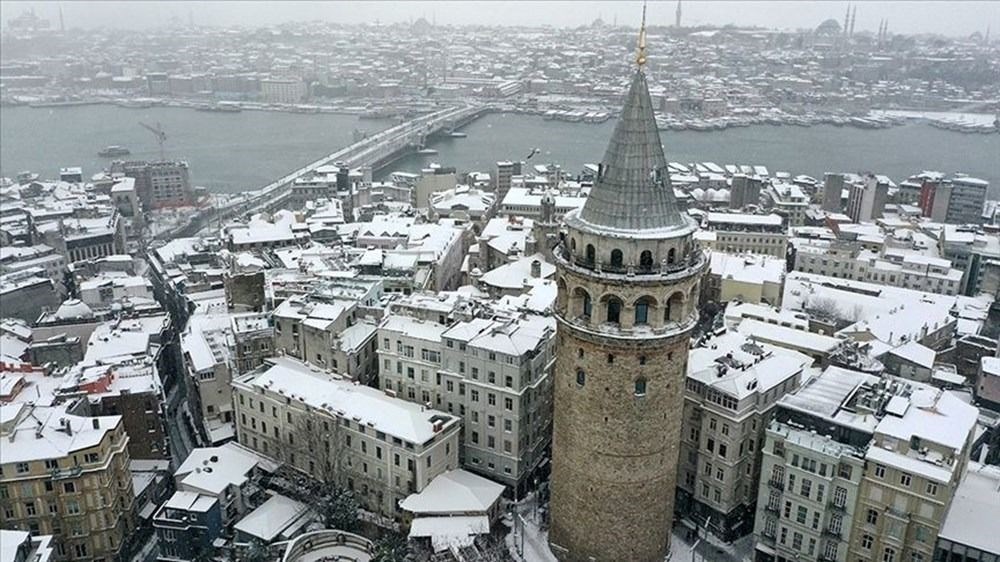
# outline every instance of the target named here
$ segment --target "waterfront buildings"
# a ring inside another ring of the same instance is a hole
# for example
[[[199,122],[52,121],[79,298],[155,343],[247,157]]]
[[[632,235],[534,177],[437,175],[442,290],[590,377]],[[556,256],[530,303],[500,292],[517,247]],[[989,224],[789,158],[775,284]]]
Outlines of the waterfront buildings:
[[[554,384],[553,458],[550,545],[558,559],[573,561],[626,559],[641,562],[661,560],[667,552],[673,513],[677,463],[683,408],[682,383],[686,369],[690,330],[694,327],[700,280],[708,264],[705,254],[693,244],[696,224],[677,209],[654,116],[645,73],[645,28],[640,31],[639,54],[623,109],[584,207],[564,216],[567,233],[555,252],[558,299],[557,355]]]
[[[195,202],[187,161],[115,161],[110,168],[111,174],[120,174],[135,179],[134,189],[145,210],[153,210],[163,208],[192,206]]]
[[[923,216],[930,217],[933,221],[954,224],[979,224],[983,222],[984,203],[990,183],[980,179],[963,176],[958,176],[948,179],[940,175],[924,179],[921,187],[919,203]]]

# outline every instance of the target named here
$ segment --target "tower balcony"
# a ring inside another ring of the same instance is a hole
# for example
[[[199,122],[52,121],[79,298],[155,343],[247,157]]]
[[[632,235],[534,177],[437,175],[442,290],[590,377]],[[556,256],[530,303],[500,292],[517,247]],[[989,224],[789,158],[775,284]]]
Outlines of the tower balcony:
[[[610,280],[623,281],[633,280],[642,282],[659,281],[670,282],[683,280],[701,271],[707,266],[708,260],[706,253],[699,249],[695,249],[685,256],[675,261],[650,262],[635,264],[614,263],[595,259],[571,251],[564,243],[556,248],[554,258],[564,267],[586,275],[599,275]]]

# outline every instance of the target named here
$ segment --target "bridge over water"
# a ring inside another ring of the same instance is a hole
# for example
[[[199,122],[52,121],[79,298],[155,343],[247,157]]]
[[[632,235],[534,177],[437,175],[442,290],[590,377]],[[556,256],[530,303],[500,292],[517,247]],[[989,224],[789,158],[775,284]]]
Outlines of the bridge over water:
[[[491,107],[479,105],[463,105],[451,107],[417,117],[374,134],[313,162],[280,178],[257,190],[244,193],[242,197],[233,197],[226,205],[200,210],[185,224],[157,234],[155,238],[166,240],[174,238],[192,236],[212,222],[224,222],[236,216],[274,210],[280,208],[290,194],[292,185],[296,179],[308,175],[320,167],[342,161],[352,168],[367,166],[373,168],[383,167],[422,144],[429,137],[464,125],[489,111]]]

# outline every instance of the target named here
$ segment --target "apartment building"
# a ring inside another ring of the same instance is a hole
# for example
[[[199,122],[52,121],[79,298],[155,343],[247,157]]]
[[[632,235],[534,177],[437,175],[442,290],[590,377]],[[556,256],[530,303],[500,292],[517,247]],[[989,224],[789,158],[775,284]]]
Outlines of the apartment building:
[[[768,255],[784,259],[787,248],[787,237],[782,217],[776,214],[761,215],[738,213],[721,213],[709,212],[706,216],[703,226],[703,230],[696,235],[696,239],[702,246],[715,251],[737,254],[746,253]]]
[[[878,376],[832,367],[811,378],[796,392],[781,398],[776,407],[762,446],[761,474],[754,530],[756,562],[793,561],[841,562],[854,561],[849,555],[852,525],[855,516],[864,468],[864,453],[877,420],[874,414],[885,400],[879,398]]]
[[[922,291],[951,295],[960,294],[963,282],[963,271],[951,267],[950,260],[931,257],[915,253],[886,250],[881,255],[864,249],[856,242],[795,238],[793,242],[794,250],[793,270],[860,281],[866,281]]]
[[[555,321],[553,317],[530,314],[497,314],[492,318],[474,318],[436,323],[416,317],[392,314],[385,318],[379,328],[380,383],[383,389],[405,399],[448,411],[462,417],[465,429],[462,439],[462,467],[509,486],[519,495],[528,489],[531,477],[545,457],[551,440],[552,408],[551,372],[554,361]]]
[[[812,364],[812,359],[796,352],[754,342],[737,332],[729,332],[705,341],[690,352],[687,374],[678,471],[677,511],[690,517],[723,540],[731,541],[752,531],[762,444],[771,409],[782,396],[798,388],[803,371]]]
[[[164,208],[194,205],[195,201],[187,161],[117,161],[112,163],[110,170],[112,174],[120,173],[135,180],[134,189],[146,211]]]
[[[336,299],[316,300],[305,296],[288,298],[273,311],[275,349],[294,357],[366,384],[375,377],[377,356],[375,339],[376,329],[375,323],[359,318],[359,307],[355,301]]]
[[[809,207],[809,198],[798,184],[773,182],[768,187],[763,198],[766,206],[784,218],[785,222],[788,226],[802,226],[805,221],[805,215]]]
[[[966,176],[957,176],[950,179],[939,177],[924,180],[921,187],[919,203],[923,215],[935,221],[953,224],[982,224],[983,218],[984,204],[989,187],[988,181]]]
[[[885,415],[875,429],[873,439],[865,455],[866,465],[860,491],[856,517],[853,522],[851,556],[853,560],[891,562],[928,562],[932,560],[938,533],[966,467],[977,421],[978,408],[966,403],[953,393],[918,383],[905,383],[897,380],[890,383],[896,391],[885,407]]]
[[[786,260],[764,255],[747,254],[743,255],[735,255],[722,252],[712,252],[709,272],[703,285],[702,299],[718,303],[737,301],[745,303],[761,303],[780,306],[786,267]]]
[[[130,552],[131,535],[136,526],[133,511],[133,486],[129,468],[128,438],[120,416],[82,417],[68,414],[65,407],[46,407],[23,403],[3,405],[0,454],[0,526],[27,530],[34,534],[54,535],[55,559],[91,562],[120,560]]]
[[[338,483],[354,491],[363,508],[387,517],[400,516],[399,501],[412,493],[419,492],[437,475],[457,467],[461,420],[453,415],[396,398],[388,393],[362,385],[290,357],[271,358],[261,368],[233,380],[238,442],[246,447],[284,463],[318,480]]]

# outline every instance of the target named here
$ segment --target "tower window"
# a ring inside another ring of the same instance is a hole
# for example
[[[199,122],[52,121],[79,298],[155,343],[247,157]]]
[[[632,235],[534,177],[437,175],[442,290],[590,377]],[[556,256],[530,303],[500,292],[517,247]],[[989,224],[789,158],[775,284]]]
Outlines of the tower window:
[[[579,348],[578,351],[578,358],[583,358],[584,356],[584,352],[583,348]]]
[[[607,302],[607,311],[606,320],[607,322],[616,324],[620,323],[620,318],[622,305],[622,301],[615,297],[610,297]]]
[[[641,253],[640,258],[640,269],[644,271],[651,271],[653,264],[653,260],[651,251],[646,250]]]
[[[640,355],[639,358],[639,364],[641,365],[645,365],[646,363],[646,356],[642,355]]]
[[[607,363],[609,364],[613,364],[615,359],[615,356],[612,354],[608,354],[607,357]]]
[[[611,253],[610,258],[610,266],[618,268],[622,267],[623,261],[623,255],[622,251],[618,249],[614,249]]]
[[[650,298],[646,297],[642,297],[636,301],[635,308],[635,325],[643,325],[648,323],[649,319],[649,311],[652,303]]]
[[[672,247],[668,252],[667,258],[667,262],[668,264],[672,264],[675,262],[676,258],[676,250]]]
[[[593,265],[595,261],[595,256],[596,254],[594,246],[591,244],[586,245],[586,257],[585,257],[587,265]]]
[[[634,393],[636,397],[641,397],[646,395],[646,390],[647,382],[644,377],[639,377],[641,378],[636,379],[634,386]]]
[[[582,369],[578,369],[576,373],[576,379],[577,385],[581,387],[585,385],[586,379],[585,373]]]

